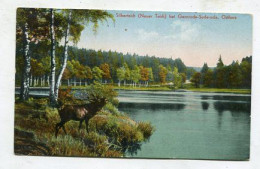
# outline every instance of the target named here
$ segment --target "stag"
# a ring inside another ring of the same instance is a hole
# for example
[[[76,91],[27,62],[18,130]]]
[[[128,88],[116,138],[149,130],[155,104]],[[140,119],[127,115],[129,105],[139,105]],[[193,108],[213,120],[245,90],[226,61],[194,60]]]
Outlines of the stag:
[[[102,97],[99,97],[95,95],[91,95],[91,100],[88,96],[89,100],[89,103],[81,105],[66,105],[62,106],[59,110],[60,122],[56,124],[56,129],[55,134],[56,138],[61,127],[66,135],[66,133],[67,133],[64,126],[66,122],[71,121],[69,120],[79,121],[79,128],[78,128],[80,131],[82,124],[82,122],[85,121],[86,129],[88,133],[88,126],[89,120],[99,112],[107,102],[106,98]]]

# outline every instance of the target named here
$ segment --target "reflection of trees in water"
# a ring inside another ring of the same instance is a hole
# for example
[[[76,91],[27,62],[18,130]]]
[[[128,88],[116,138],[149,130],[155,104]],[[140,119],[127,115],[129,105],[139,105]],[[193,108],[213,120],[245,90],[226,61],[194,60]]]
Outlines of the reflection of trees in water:
[[[235,96],[237,95],[232,96],[220,95],[214,95],[213,98],[215,100],[221,100],[236,101],[242,101],[251,102],[251,97],[249,96]]]
[[[202,101],[201,104],[202,108],[204,111],[208,110],[209,106],[209,103],[205,101]],[[202,95],[201,96],[201,100],[208,100],[213,96]]]
[[[134,94],[130,92],[119,92],[119,97],[128,97],[143,98],[159,97],[166,98],[164,97],[168,98],[171,97],[178,98],[182,98],[186,96],[187,95],[181,94],[165,93],[161,94],[163,93],[150,93]]]
[[[213,96],[202,95],[201,98],[203,100],[208,100]]]
[[[239,112],[250,113],[251,106],[250,103],[245,103],[229,102],[224,102],[216,101],[218,102],[214,102],[214,109],[218,111],[219,112],[228,111],[235,113]]]
[[[120,109],[126,109],[130,108],[137,109],[146,109],[157,110],[162,109],[179,110],[184,109],[186,105],[185,104],[177,103],[162,103],[164,104],[156,103],[120,103],[118,107]]]
[[[204,111],[208,110],[209,106],[209,103],[207,102],[201,102],[202,108]]]
[[[250,111],[251,107],[250,103],[244,103],[228,102],[224,102],[216,101],[218,102],[214,102],[214,108],[218,113],[218,129],[221,129],[223,113],[225,111],[230,111],[232,116],[233,117],[238,117],[242,115],[242,114],[249,113],[250,115]],[[234,120],[238,120],[239,118],[231,118]]]

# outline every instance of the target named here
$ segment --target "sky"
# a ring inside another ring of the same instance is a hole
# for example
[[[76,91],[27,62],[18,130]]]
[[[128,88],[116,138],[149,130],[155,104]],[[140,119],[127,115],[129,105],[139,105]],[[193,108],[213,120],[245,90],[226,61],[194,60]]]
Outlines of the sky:
[[[228,65],[237,60],[240,61],[244,57],[252,55],[252,17],[248,14],[226,14],[220,13],[216,14],[212,13],[185,13],[163,12],[124,11],[107,11],[114,15],[115,19],[115,23],[111,20],[100,24],[96,35],[92,30],[92,24],[87,25],[81,35],[81,39],[76,45],[81,48],[100,50],[110,50],[125,53],[135,53],[139,55],[145,55],[169,58],[181,58],[186,66],[201,67],[205,62],[211,67],[215,67],[219,57],[221,55],[223,62]],[[200,19],[199,16],[206,16],[211,17],[218,17],[218,19]],[[128,15],[135,15],[135,17],[118,17],[119,14]],[[156,15],[165,15],[167,18],[157,18]],[[153,16],[150,18],[139,17],[140,15]],[[199,18],[183,18],[183,16],[192,17],[196,16]],[[224,14],[227,19],[221,19]],[[170,18],[168,15],[175,16],[175,18]],[[237,19],[229,19],[234,17]]]

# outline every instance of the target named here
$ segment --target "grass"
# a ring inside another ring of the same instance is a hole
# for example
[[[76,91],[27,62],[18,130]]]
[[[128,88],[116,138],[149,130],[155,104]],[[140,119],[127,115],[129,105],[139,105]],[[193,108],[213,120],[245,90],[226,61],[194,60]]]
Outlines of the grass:
[[[136,86],[138,87],[126,86],[122,86],[118,87],[120,86],[115,86],[114,89],[119,90],[130,90],[145,91],[170,91],[171,89],[169,87],[165,86],[157,86],[153,87],[153,86],[144,87],[140,87]]]
[[[183,88],[178,88],[180,89],[184,89],[190,91],[199,92],[203,92],[220,93],[230,93],[247,94],[251,94],[251,89],[234,89],[222,88],[224,89],[216,88],[204,88],[206,87],[195,88],[193,85],[189,84],[185,84]],[[154,86],[142,87],[144,86],[139,87],[138,84],[136,87],[128,86],[120,86],[114,85],[114,89],[119,90],[125,90],[142,91],[174,91],[172,87],[168,85],[162,85]],[[75,89],[86,89],[89,87],[87,86],[76,86],[71,88]],[[66,90],[67,86],[66,86],[61,87]]]
[[[187,90],[197,92],[205,92],[220,93],[231,93],[246,94],[251,94],[251,89],[227,89],[211,88],[187,88]]]
[[[167,91],[172,90],[167,86],[158,86],[160,85],[156,86],[140,87],[137,85],[136,87],[128,86],[123,86],[123,85],[119,87],[120,86],[114,85],[113,84],[113,88],[117,90],[139,90],[144,91],[142,90],[149,91]],[[88,86],[72,86],[72,89],[87,89],[90,87]],[[61,89],[66,89],[69,87],[67,86],[61,86]]]
[[[67,122],[65,126],[67,133],[66,135],[61,129],[57,138],[54,136],[56,123],[59,122],[58,109],[49,107],[43,99],[30,99],[26,102],[15,102],[15,154],[37,155],[70,156],[106,157],[123,157],[128,150],[133,151],[137,151],[133,146],[138,145],[147,140],[151,136],[154,131],[154,127],[149,123],[143,122],[136,122],[117,109],[113,104],[109,103],[95,116],[90,120],[89,127],[89,133],[86,132],[84,123],[80,132],[78,129],[79,122],[73,121]]]

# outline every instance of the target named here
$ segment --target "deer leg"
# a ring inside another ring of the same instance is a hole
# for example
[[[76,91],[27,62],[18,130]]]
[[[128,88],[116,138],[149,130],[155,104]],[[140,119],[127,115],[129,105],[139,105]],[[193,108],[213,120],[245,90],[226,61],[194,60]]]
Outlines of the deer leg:
[[[89,132],[88,128],[88,124],[89,120],[87,119],[85,119],[85,122],[87,134]]]
[[[62,126],[64,132],[65,132],[66,135],[66,131],[64,126],[65,122],[66,121],[60,121],[60,122],[56,124],[56,128],[55,135],[57,138],[58,132]]]
[[[80,130],[81,129],[83,120],[80,120],[79,129]]]
[[[55,132],[55,136],[57,137],[59,129],[60,129],[61,122],[59,122],[58,124],[57,122],[55,129],[56,129]]]
[[[65,134],[67,134],[67,132],[66,132],[64,124],[63,123],[62,128]]]

